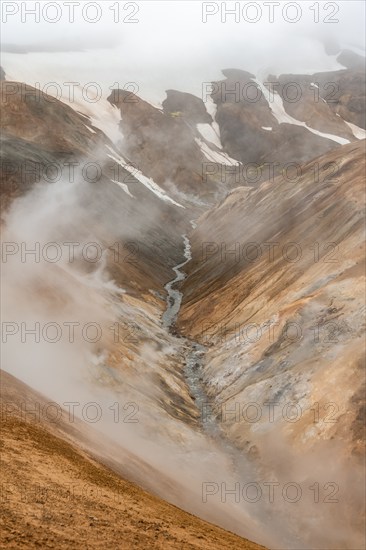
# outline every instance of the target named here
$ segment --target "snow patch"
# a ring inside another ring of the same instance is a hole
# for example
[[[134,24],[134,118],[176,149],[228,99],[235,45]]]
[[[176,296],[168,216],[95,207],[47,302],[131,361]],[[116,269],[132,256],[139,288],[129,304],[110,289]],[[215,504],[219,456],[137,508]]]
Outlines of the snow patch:
[[[203,138],[217,146],[220,150],[222,147],[219,135],[216,132],[212,125],[207,123],[203,123],[205,124],[197,124],[196,126],[198,131],[202,136]]]
[[[107,155],[110,158],[129,172],[141,183],[152,192],[162,200],[166,202],[169,202],[180,208],[185,208],[184,206],[178,203],[168,196],[163,189],[150,178],[146,177],[142,172],[135,167],[130,165],[125,159],[119,155],[110,147],[106,145],[106,147],[112,154]]]
[[[354,136],[358,139],[363,140],[361,139],[366,139],[366,131],[362,128],[358,126],[343,119],[345,123],[349,126]]]
[[[195,138],[196,143],[197,143],[205,157],[212,162],[224,165],[235,166],[240,163],[236,160],[231,158],[225,153],[220,151],[220,152],[212,150],[208,145],[199,138]]]
[[[123,189],[124,192],[132,198],[136,198],[130,193],[128,186],[125,184],[115,180],[109,180],[111,181]]]
[[[91,133],[96,134],[95,130],[94,130],[89,126],[85,124],[84,125]]]
[[[119,128],[120,120],[120,114],[119,110],[108,102],[103,100],[100,100],[97,105],[93,103],[93,106],[89,113],[89,117],[93,125],[102,131],[113,143],[117,143],[122,136]],[[83,110],[85,111],[85,105],[82,105]]]
[[[324,138],[329,139],[338,143],[342,145],[350,143],[350,140],[331,134],[321,132],[310,127],[304,122],[298,120],[289,115],[285,110],[281,96],[277,92],[271,93],[261,81],[254,79],[254,80],[262,90],[264,96],[267,100],[271,110],[273,114],[277,120],[279,124],[284,123],[300,126],[305,128],[314,134]]]
[[[268,131],[272,131],[272,127],[262,127],[264,126],[260,127],[264,130]]]
[[[205,103],[206,110],[208,114],[212,117],[213,121],[211,125],[218,138],[220,142],[220,148],[222,148],[221,139],[220,129],[218,123],[216,122],[217,106],[215,102],[213,100],[211,96],[208,96]]]
[[[321,132],[310,127],[305,123],[304,122],[304,127],[305,127],[314,134],[324,138],[329,139],[338,143],[342,145],[349,144],[350,140],[340,137],[342,136],[337,136],[333,134],[329,134],[327,133]]]

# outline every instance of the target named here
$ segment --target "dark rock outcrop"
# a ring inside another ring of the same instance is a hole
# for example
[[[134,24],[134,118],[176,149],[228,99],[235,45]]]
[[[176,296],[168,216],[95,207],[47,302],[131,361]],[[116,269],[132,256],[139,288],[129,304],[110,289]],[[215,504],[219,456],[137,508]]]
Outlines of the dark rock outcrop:
[[[365,57],[361,56],[350,50],[342,50],[337,59],[338,63],[339,63],[348,69],[356,70],[361,71],[365,69],[365,61],[366,63]]]
[[[337,71],[317,73],[310,75],[296,75],[290,74],[278,76],[279,89],[280,93],[284,86],[290,82],[297,86],[301,93],[300,101],[293,102],[285,101],[284,105],[289,114],[293,113],[295,117],[301,117],[299,120],[310,119],[315,128],[320,127],[323,132],[327,132],[327,128],[333,129],[333,133],[352,139],[346,133],[347,128],[344,124],[343,120],[350,122],[366,130],[366,91],[365,72],[359,68],[353,69],[348,69]],[[317,90],[312,84],[316,84]]]
[[[232,157],[237,159],[244,164],[254,163],[259,167],[266,163],[270,163],[275,167],[275,171],[281,171],[287,162],[304,162],[315,156],[321,152],[325,152],[339,145],[335,142],[316,135],[303,127],[277,121],[263,92],[253,79],[254,75],[245,71],[233,69],[227,69],[222,72],[226,76],[226,80],[213,83],[212,97],[217,106],[216,120],[220,127],[221,139],[225,151]],[[262,180],[267,178],[269,174],[263,173]]]
[[[176,190],[211,203],[218,199],[228,187],[223,185],[219,174],[214,178],[207,175],[205,167],[209,161],[205,157],[195,139],[197,135],[196,129],[186,120],[185,116],[171,116],[171,113],[162,112],[137,96],[129,92],[121,90],[114,90],[108,100],[119,108],[121,112],[121,128],[124,138],[121,144],[124,154],[136,164],[141,170],[169,192]],[[200,111],[202,120],[202,105],[199,99],[193,100],[191,95],[190,106],[187,110],[193,116],[192,105]]]
[[[162,102],[163,109],[165,114],[174,116],[175,115],[183,117],[192,124],[205,123],[212,123],[212,117],[207,112],[204,102],[199,98],[189,93],[186,93],[175,90],[166,90],[167,98]]]

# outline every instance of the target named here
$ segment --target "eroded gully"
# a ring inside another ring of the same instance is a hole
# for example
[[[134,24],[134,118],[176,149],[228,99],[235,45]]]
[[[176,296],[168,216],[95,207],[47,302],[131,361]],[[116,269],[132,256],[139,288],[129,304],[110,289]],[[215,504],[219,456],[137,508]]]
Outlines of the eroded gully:
[[[231,460],[232,464],[233,473],[241,474],[249,468],[249,463],[243,452],[231,443],[226,437],[219,424],[213,411],[210,399],[205,390],[203,382],[203,370],[205,362],[206,348],[201,344],[184,337],[185,347],[186,351],[184,359],[184,377],[190,394],[194,401],[199,414],[199,421],[200,429],[205,433],[207,437],[212,438],[219,449]],[[174,288],[176,284],[182,281],[186,278],[186,273],[181,269],[192,259],[190,242],[188,236],[182,235],[184,246],[184,261],[172,268],[176,275],[176,277],[165,285],[165,289],[168,294],[166,302],[167,306],[162,318],[163,325],[169,332],[174,333],[173,329],[180,310],[183,294],[178,289]]]
[[[204,389],[203,374],[206,358],[206,348],[201,344],[182,336],[184,343],[185,352],[183,360],[184,367],[183,371],[185,380],[190,394],[194,401],[199,415],[199,428],[207,439],[211,440],[218,454],[223,454],[228,462],[229,470],[227,472],[228,478],[235,482],[239,481],[257,479],[256,467],[249,459],[243,450],[239,449],[227,438],[214,414],[211,400]],[[181,305],[183,294],[174,287],[179,282],[185,279],[186,274],[182,268],[192,259],[190,242],[187,235],[182,235],[184,246],[184,261],[172,268],[177,276],[164,286],[168,294],[166,302],[167,306],[162,318],[164,328],[175,336],[178,336],[174,327]],[[256,520],[252,515],[251,522],[254,524],[261,517],[261,533],[264,525],[273,533],[279,519],[273,508],[259,503]]]

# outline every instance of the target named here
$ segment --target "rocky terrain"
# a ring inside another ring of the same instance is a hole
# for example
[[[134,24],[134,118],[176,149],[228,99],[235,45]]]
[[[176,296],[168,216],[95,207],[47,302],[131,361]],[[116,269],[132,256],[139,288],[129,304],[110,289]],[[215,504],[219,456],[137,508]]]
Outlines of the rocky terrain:
[[[362,548],[364,421],[364,224],[365,84],[358,57],[345,51],[338,57],[346,69],[309,75],[270,75],[264,79],[244,70],[227,68],[205,97],[169,88],[160,106],[134,92],[116,88],[96,106],[63,101],[16,80],[5,65],[1,81],[2,127],[3,337],[2,409],[4,422],[2,456],[6,487],[2,514],[4,547],[85,547],[156,548],[270,548],[340,550]],[[70,507],[69,483],[88,485],[88,495],[77,494]],[[246,485],[260,487],[262,497],[243,496]],[[287,484],[301,490],[301,498],[287,498]],[[32,495],[36,485],[54,489],[50,495]],[[45,413],[50,405],[60,413],[55,422]],[[300,88],[302,96],[294,103],[288,96]],[[88,418],[88,407],[97,412],[96,420]],[[75,419],[70,420],[70,403],[75,405]],[[280,488],[271,497],[266,488]],[[21,494],[29,486],[30,498]]]
[[[286,422],[280,411],[271,427],[267,414],[251,425],[243,414],[233,415],[222,425],[238,445],[259,456],[266,452],[260,447],[272,431],[291,441],[291,448],[304,453],[325,440],[335,439],[342,443],[344,455],[361,459],[363,451],[363,418],[365,407],[362,367],[363,351],[360,345],[364,329],[363,309],[364,263],[364,143],[344,146],[341,159],[336,151],[307,164],[295,185],[278,177],[271,183],[265,183],[255,190],[239,188],[230,194],[221,204],[199,219],[197,227],[191,234],[192,260],[185,268],[188,274],[182,286],[183,302],[179,319],[179,329],[186,335],[208,346],[207,361],[202,373],[207,393],[215,400],[215,413],[221,417],[223,410],[234,411],[236,405],[255,402],[265,410],[265,403],[275,403],[280,407],[292,402],[303,408],[303,415],[292,409],[290,416],[295,418],[294,422]],[[323,408],[323,417],[314,421],[313,403]],[[324,170],[321,181],[314,182],[314,166]],[[268,448],[268,461],[273,458],[273,449]],[[324,169],[333,163],[332,175]]]

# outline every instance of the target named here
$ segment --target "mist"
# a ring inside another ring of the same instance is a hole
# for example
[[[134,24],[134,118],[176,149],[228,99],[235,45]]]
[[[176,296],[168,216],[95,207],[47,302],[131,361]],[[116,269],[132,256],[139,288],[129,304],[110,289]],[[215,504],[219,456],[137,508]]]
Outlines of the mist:
[[[72,262],[62,246],[64,242],[95,243],[104,244],[97,234],[85,233],[85,220],[90,214],[84,205],[91,186],[79,176],[73,184],[63,179],[53,184],[41,182],[26,195],[15,201],[6,216],[2,249],[7,251],[3,271],[2,293],[3,297],[3,330],[2,363],[7,371],[47,397],[48,404],[56,403],[69,413],[70,428],[77,418],[87,424],[88,448],[102,459],[124,465],[132,478],[153,492],[175,504],[223,526],[267,543],[274,540],[253,515],[251,506],[242,503],[202,502],[202,484],[222,477],[228,485],[236,481],[231,465],[231,460],[220,446],[190,425],[170,417],[159,405],[160,395],[154,377],[159,365],[171,360],[176,342],[166,334],[165,344],[160,341],[138,344],[135,373],[123,367],[123,355],[113,368],[110,354],[116,346],[111,328],[115,323],[142,318],[141,330],[148,331],[150,313],[141,316],[141,309],[124,302],[124,291],[108,276],[103,259],[92,264],[75,251]],[[52,260],[56,242],[65,253],[57,262]],[[13,253],[12,243],[23,243],[25,255]],[[251,465],[244,459],[245,475],[251,480],[254,475]],[[32,254],[37,242],[40,246],[41,254]],[[116,422],[116,410],[121,415]],[[128,465],[131,459],[137,466]]]
[[[87,435],[86,450],[148,490],[187,511],[272,549],[350,550],[365,544],[361,531],[364,512],[363,473],[358,458],[347,455],[347,442],[318,440],[308,452],[300,453],[280,431],[275,434],[265,426],[258,436],[262,453],[252,457],[215,422],[211,432],[198,405],[210,395],[194,396],[187,375],[192,345],[198,344],[164,324],[165,290],[183,280],[173,268],[185,270],[190,257],[190,231],[197,226],[186,211],[213,207],[197,195],[183,191],[168,173],[164,185],[169,197],[158,198],[134,181],[127,185],[107,177],[96,185],[86,181],[78,168],[74,182],[63,176],[53,184],[42,180],[13,202],[4,215],[2,281],[3,369],[73,414]],[[337,22],[325,23],[328,2],[319,2],[321,21],[314,22],[314,13],[302,4],[301,18],[292,25],[282,15],[283,0],[272,24],[264,8],[261,19],[251,25],[239,12],[237,23],[231,15],[223,22],[220,3],[211,2],[208,11],[202,2],[137,2],[118,16],[137,20],[113,22],[112,2],[100,3],[101,19],[89,24],[77,9],[74,22],[69,22],[60,1],[61,19],[54,24],[28,15],[23,23],[21,11],[1,13],[8,18],[2,34],[2,64],[7,80],[23,82],[44,90],[89,117],[90,123],[109,137],[108,146],[97,148],[87,157],[104,167],[107,157],[118,164],[128,139],[121,134],[123,114],[107,100],[113,89],[128,89],[160,109],[168,88],[188,92],[202,98],[207,83],[222,79],[222,69],[235,68],[253,72],[259,82],[265,82],[269,74],[304,73],[344,69],[337,59],[341,49],[364,53],[364,2],[338,1]],[[246,220],[247,226],[229,222],[226,240],[230,243],[260,224],[256,236],[268,233],[266,215],[259,221],[257,209]],[[133,244],[139,252],[136,265],[115,266],[113,247],[116,242]],[[324,487],[333,482],[339,488],[339,501],[314,500],[314,483]],[[222,374],[215,371],[215,358],[208,348],[208,361],[202,372],[216,382]],[[279,221],[286,214],[288,234],[296,227],[296,214],[287,214],[288,203],[277,208]],[[301,499],[283,498],[283,489],[289,482],[301,486]],[[150,127],[141,142],[163,143],[167,136]],[[199,226],[195,236],[204,242],[212,240],[212,233]],[[247,485],[263,491],[258,499],[243,492]],[[221,365],[241,369],[243,364],[232,362],[228,353]],[[195,282],[202,295],[209,287],[207,278]],[[270,486],[279,487],[277,496],[271,497]],[[90,84],[101,93],[85,93]],[[190,204],[185,209],[170,198]],[[116,327],[128,331],[121,339]],[[218,110],[211,100],[206,110]],[[226,6],[235,8],[236,2],[226,2]],[[179,231],[184,224],[188,237]],[[222,197],[231,197],[227,188]]]
[[[141,343],[137,350],[139,357],[135,374],[118,365],[110,367],[110,353],[114,345],[110,326],[132,316],[142,319],[141,327],[144,332],[149,319],[141,317],[141,311],[125,303],[124,291],[109,277],[104,258],[92,264],[75,254],[75,262],[70,263],[68,255],[56,262],[46,261],[41,256],[34,262],[30,253],[23,262],[20,254],[8,254],[3,269],[3,319],[11,321],[3,351],[3,360],[6,370],[74,414],[96,432],[87,431],[92,440],[91,449],[102,458],[119,462],[133,459],[141,462],[139,483],[171,502],[233,531],[274,548],[308,549],[310,544],[325,550],[331,542],[333,548],[354,548],[360,539],[349,527],[354,523],[353,513],[362,503],[361,480],[349,475],[350,465],[345,466],[339,445],[321,446],[309,456],[298,457],[286,442],[270,437],[262,443],[270,449],[270,462],[255,463],[222,439],[215,440],[195,428],[168,415],[158,406],[159,394],[153,376],[159,364],[169,361],[176,342],[166,334],[163,349],[160,342]],[[42,251],[46,243],[89,242],[104,244],[99,235],[85,231],[85,220],[89,213],[84,205],[91,186],[79,176],[73,184],[63,179],[51,185],[41,182],[29,193],[15,201],[6,216],[3,243],[26,243],[25,250],[35,250],[34,243],[40,243]],[[295,504],[276,498],[271,504],[267,496],[256,502],[251,493],[246,501],[242,496],[246,484],[260,486],[264,493],[271,482],[284,487],[290,480],[299,481],[306,497]],[[316,517],[309,487],[315,478],[319,484],[328,482],[330,478],[353,494],[351,503],[343,492],[341,509],[319,502]],[[128,406],[125,414],[133,412],[137,422],[114,422],[115,403]],[[94,331],[83,333],[80,328],[90,324],[100,327],[101,335],[94,344]],[[146,461],[156,474],[143,473]],[[61,337],[56,340],[55,324],[61,328]],[[103,449],[98,444],[98,431],[103,435]],[[40,324],[39,339],[34,332],[36,322]],[[76,327],[71,340],[69,327],[71,323]],[[101,414],[95,422],[95,403]],[[21,330],[22,323],[30,332]]]
[[[314,13],[300,4],[301,12],[296,23],[286,22],[281,11],[286,2],[282,0],[271,22],[269,8],[261,4],[261,15],[255,23],[247,22],[239,13],[237,20],[228,14],[224,23],[222,11],[212,15],[199,1],[181,2],[136,2],[139,11],[131,19],[136,22],[113,23],[112,3],[102,3],[100,19],[94,24],[83,19],[81,9],[75,11],[74,22],[68,23],[68,12],[63,9],[61,20],[51,24],[41,17],[37,24],[30,15],[25,25],[21,23],[22,12],[7,16],[7,22],[3,29],[2,44],[3,54],[2,65],[9,79],[25,81],[29,84],[54,82],[63,83],[71,81],[82,83],[96,82],[102,87],[104,98],[115,82],[122,88],[131,81],[138,86],[139,95],[148,101],[162,103],[166,89],[173,88],[189,92],[202,97],[202,83],[221,79],[221,69],[232,67],[247,70],[265,78],[269,73],[276,74],[296,72],[310,74],[318,71],[343,69],[336,59],[340,48],[352,48],[360,53],[365,51],[363,28],[365,9],[363,2],[351,1],[337,2],[338,12],[333,16],[324,8],[325,2],[319,2],[320,12],[317,21]],[[332,54],[326,53],[324,45],[333,44]],[[235,2],[227,2],[227,9],[235,9]],[[17,48],[30,53],[11,53]],[[207,22],[203,23],[203,11],[207,11]],[[249,11],[248,19],[255,19],[256,15]],[[296,16],[290,10],[288,20]],[[121,12],[125,19],[129,10]],[[63,89],[65,99],[69,90]],[[67,27],[67,41],[63,38]],[[18,36],[15,46],[13,36]],[[330,22],[324,22],[329,15]],[[237,3],[242,7],[246,2]],[[50,11],[49,18],[55,17]]]

